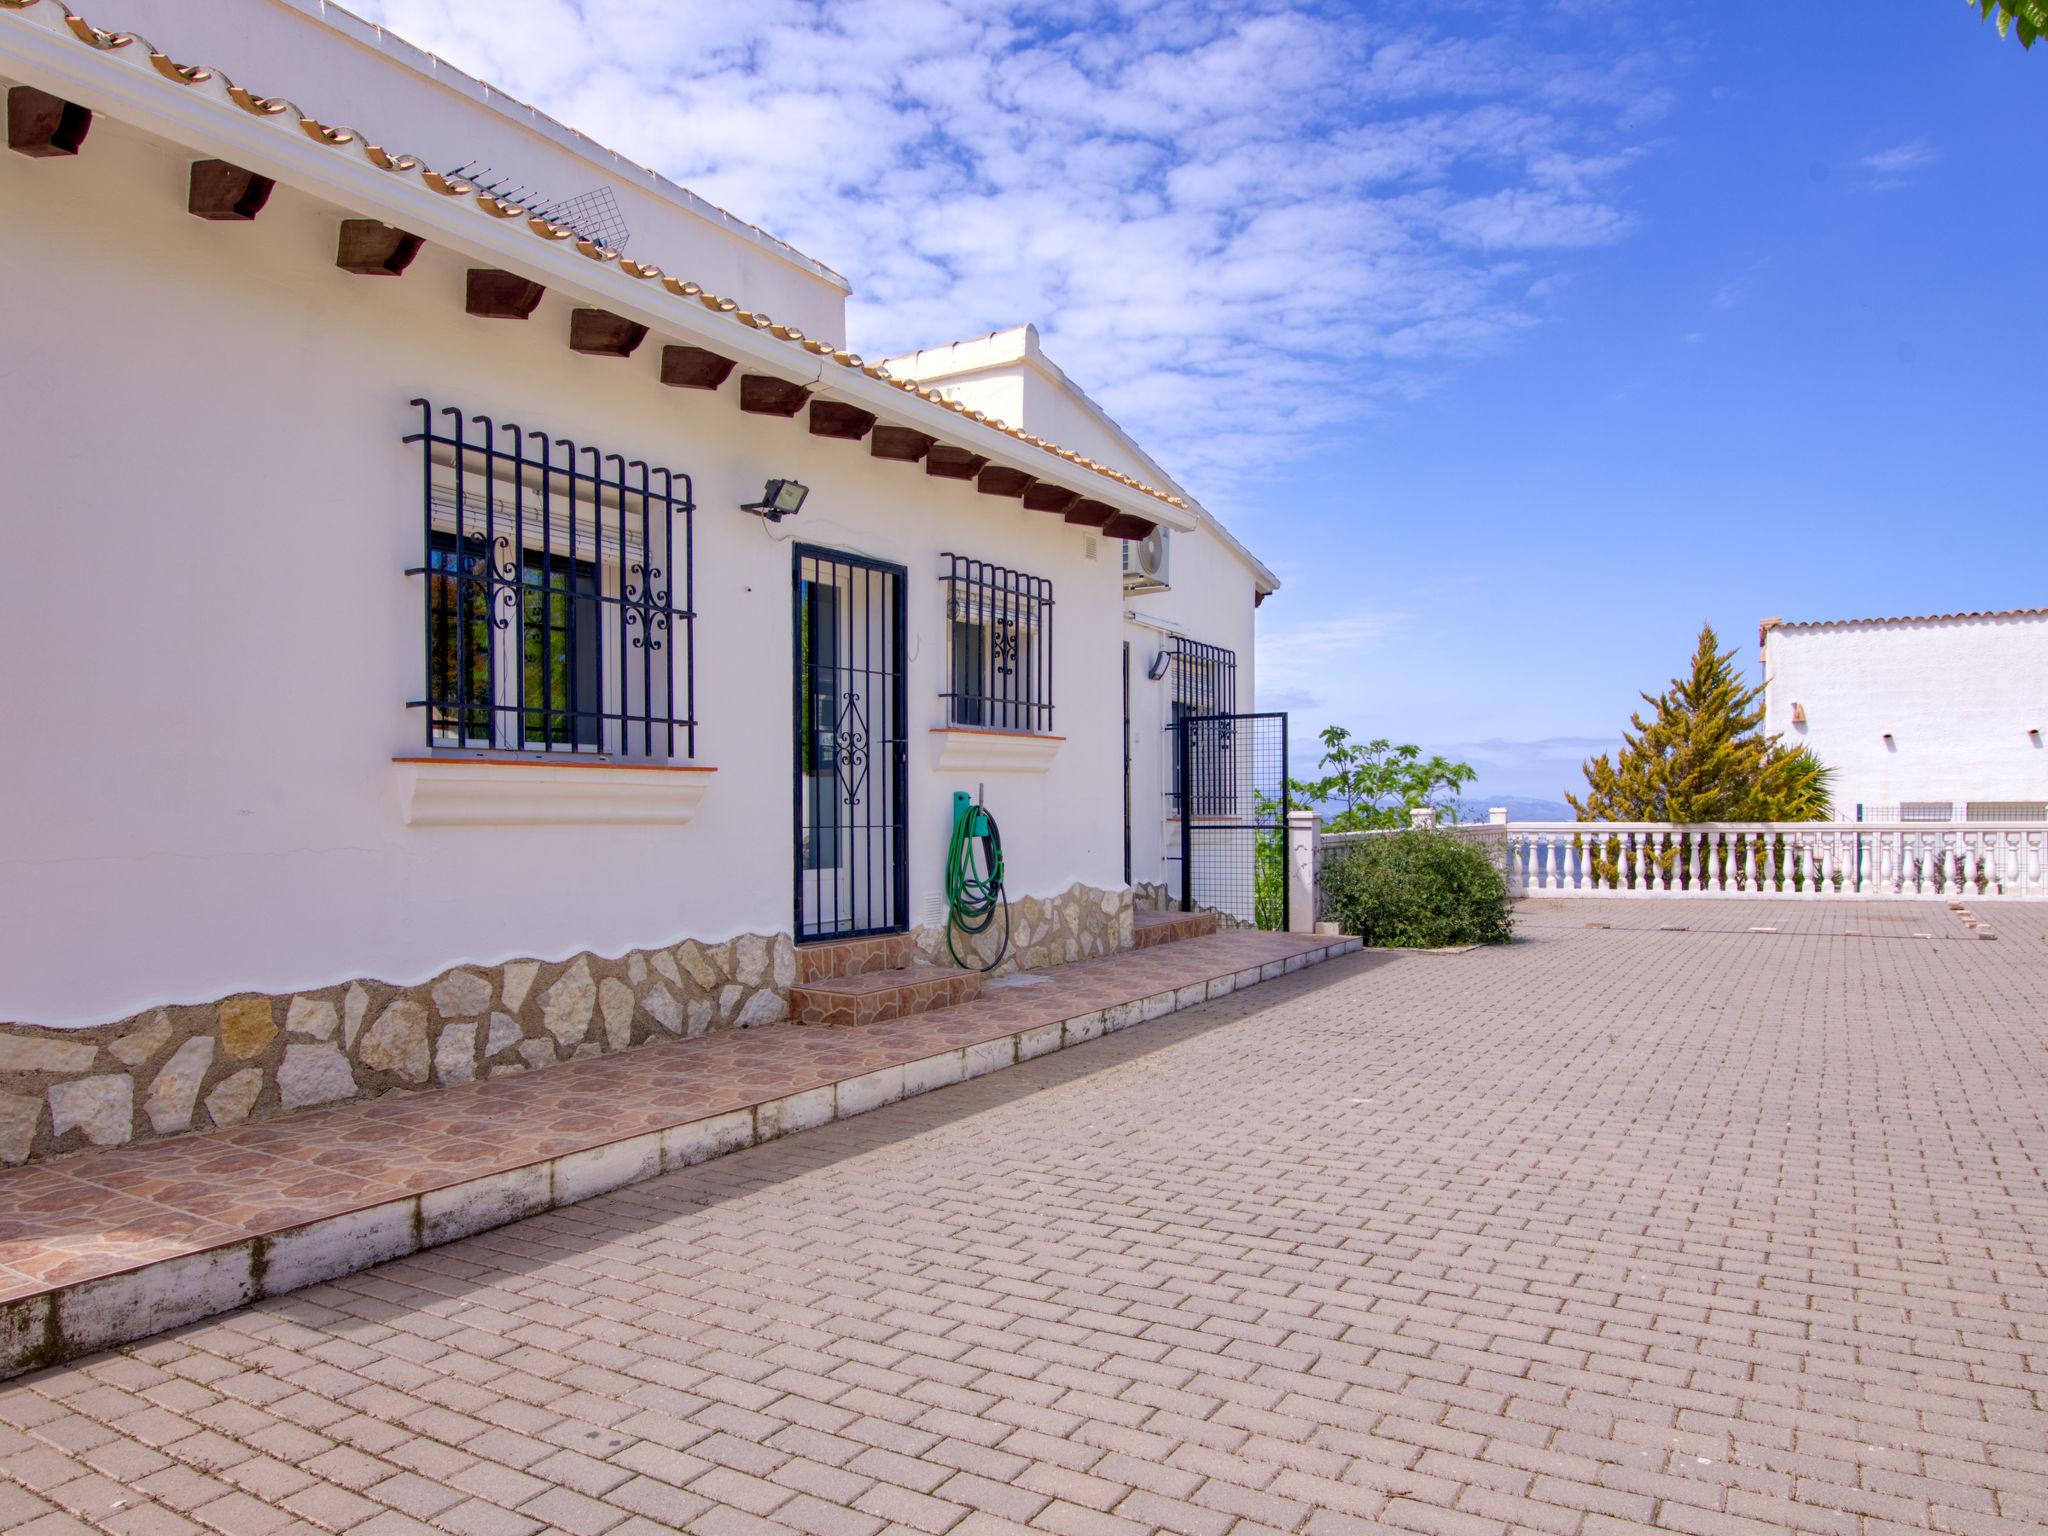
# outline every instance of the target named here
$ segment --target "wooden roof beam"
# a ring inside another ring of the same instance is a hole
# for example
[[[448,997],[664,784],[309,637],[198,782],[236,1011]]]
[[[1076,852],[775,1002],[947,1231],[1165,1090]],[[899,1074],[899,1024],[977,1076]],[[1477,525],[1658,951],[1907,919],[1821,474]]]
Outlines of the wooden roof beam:
[[[337,248],[336,265],[345,271],[359,275],[402,275],[425,243],[421,238],[374,219],[346,219],[341,222]]]
[[[271,179],[218,159],[194,161],[189,169],[188,212],[198,217],[215,221],[251,221],[263,208],[275,185]]]
[[[623,358],[631,355],[648,335],[647,327],[605,310],[593,308],[577,308],[572,311],[569,344],[574,351],[585,355]]]
[[[770,375],[741,374],[740,410],[750,413],[792,417],[803,408],[809,393],[805,385]]]
[[[88,134],[93,118],[89,109],[27,85],[17,85],[7,93],[8,145],[17,153],[36,158],[44,158],[75,155]]]
[[[700,347],[688,345],[667,345],[663,347],[660,378],[663,384],[672,387],[711,390],[717,390],[730,375],[736,365],[734,360]]]
[[[934,443],[927,452],[925,461],[927,474],[936,477],[966,480],[976,478],[987,463],[987,459],[966,449],[943,443]]]
[[[1071,524],[1095,528],[1105,528],[1111,519],[1118,515],[1116,509],[1107,504],[1087,498],[1079,498],[1064,514],[1065,521]]]
[[[1034,477],[1023,471],[1001,465],[989,465],[980,471],[977,481],[977,490],[984,495],[1010,497],[1022,497],[1035,482]]]
[[[923,458],[937,441],[929,435],[910,428],[892,425],[877,425],[873,429],[870,441],[871,455],[876,458],[906,462],[915,462]]]
[[[466,308],[468,314],[487,318],[526,319],[534,312],[545,293],[544,286],[503,270],[472,268],[467,273]]]
[[[810,402],[809,427],[810,435],[836,440],[857,441],[867,436],[877,423],[875,414],[844,401],[815,399]]]
[[[1150,534],[1157,525],[1147,519],[1118,511],[1102,527],[1103,536],[1113,539],[1135,541],[1141,540]]]
[[[1078,493],[1049,482],[1037,481],[1023,492],[1023,505],[1028,510],[1063,514],[1080,498]]]

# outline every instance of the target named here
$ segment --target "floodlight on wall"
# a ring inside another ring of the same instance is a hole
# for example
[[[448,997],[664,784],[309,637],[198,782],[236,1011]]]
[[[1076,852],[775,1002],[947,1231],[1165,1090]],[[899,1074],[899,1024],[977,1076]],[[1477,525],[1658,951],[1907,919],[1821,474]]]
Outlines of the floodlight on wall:
[[[808,487],[793,479],[768,479],[765,484],[761,500],[741,505],[741,510],[758,515],[769,521],[779,521],[784,517],[797,515],[808,496]]]
[[[1173,657],[1171,652],[1161,651],[1156,653],[1147,670],[1148,679],[1156,682],[1164,678],[1172,664]]]

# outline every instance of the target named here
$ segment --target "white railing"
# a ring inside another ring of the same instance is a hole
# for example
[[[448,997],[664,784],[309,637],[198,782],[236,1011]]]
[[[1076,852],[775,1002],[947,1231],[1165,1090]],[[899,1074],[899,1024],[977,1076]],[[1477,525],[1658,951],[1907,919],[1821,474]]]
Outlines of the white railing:
[[[1728,823],[1687,826],[1657,823],[1510,823],[1486,829],[1505,836],[1505,867],[1512,895],[1520,897],[1618,896],[1637,897],[1768,896],[1798,898],[1922,899],[1952,897],[2048,900],[2048,824],[1952,822],[1933,823]]]

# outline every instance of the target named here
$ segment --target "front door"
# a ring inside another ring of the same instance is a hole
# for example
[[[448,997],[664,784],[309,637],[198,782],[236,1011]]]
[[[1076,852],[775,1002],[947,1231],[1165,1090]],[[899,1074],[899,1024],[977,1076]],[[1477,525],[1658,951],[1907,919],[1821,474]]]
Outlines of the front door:
[[[907,703],[904,686],[904,567],[801,544],[795,548],[793,577],[795,886],[795,931],[798,942],[903,931],[907,926]]]

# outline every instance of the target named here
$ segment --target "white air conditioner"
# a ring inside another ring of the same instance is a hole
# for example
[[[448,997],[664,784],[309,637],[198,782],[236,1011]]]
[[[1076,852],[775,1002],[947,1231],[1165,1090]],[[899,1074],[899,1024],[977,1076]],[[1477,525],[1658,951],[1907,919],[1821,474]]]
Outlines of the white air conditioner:
[[[1156,526],[1142,540],[1122,540],[1123,587],[1127,593],[1164,591],[1169,589],[1169,530],[1162,526]]]

